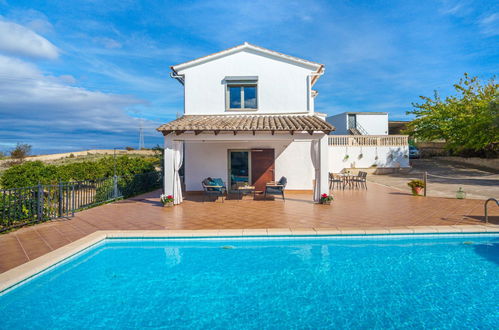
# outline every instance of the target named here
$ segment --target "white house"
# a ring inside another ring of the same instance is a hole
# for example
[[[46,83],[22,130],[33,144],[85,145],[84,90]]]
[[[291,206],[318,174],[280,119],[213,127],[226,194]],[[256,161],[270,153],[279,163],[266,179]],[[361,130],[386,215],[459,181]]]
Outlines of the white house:
[[[335,127],[335,131],[331,132],[331,134],[340,135],[347,135],[351,134],[356,135],[388,135],[388,112],[345,112],[336,115],[330,116],[326,118],[327,122],[331,124]]]
[[[165,193],[174,195],[176,204],[182,201],[178,171],[184,161],[184,175],[186,191],[202,191],[202,180],[208,177],[224,179],[230,191],[243,182],[255,186],[257,190],[263,190],[267,181],[279,180],[282,176],[287,178],[287,190],[314,191],[314,199],[318,201],[320,193],[328,192],[328,173],[329,169],[328,134],[335,128],[325,121],[325,115],[314,112],[314,99],[318,93],[312,88],[324,71],[324,65],[245,43],[232,48],[171,67],[171,75],[184,86],[184,111],[183,116],[157,128],[164,135],[165,157],[165,172],[164,185]]]
[[[329,139],[329,164],[330,172],[336,173],[347,170],[364,169],[376,169],[376,173],[388,172],[409,167],[409,161],[408,138],[406,135],[388,135],[389,131],[388,126],[388,113],[384,112],[346,112],[327,117],[326,121],[335,127]]]

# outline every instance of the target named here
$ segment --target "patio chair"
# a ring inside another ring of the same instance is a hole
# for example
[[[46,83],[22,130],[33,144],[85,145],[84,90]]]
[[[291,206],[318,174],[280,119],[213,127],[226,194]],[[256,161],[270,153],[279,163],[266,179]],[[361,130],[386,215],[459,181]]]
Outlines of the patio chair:
[[[336,184],[337,188],[342,185],[343,185],[343,180],[339,177],[337,176],[333,173],[329,173],[329,189],[332,190],[334,189],[334,185]]]
[[[285,200],[284,191],[287,184],[287,180],[286,177],[281,177],[281,178],[277,183],[273,182],[271,182],[267,183],[265,188],[264,195],[265,200],[267,195],[267,194],[272,195],[281,195],[283,199],[284,200]]]
[[[352,178],[352,182],[357,188],[359,187],[367,189],[367,179],[366,181],[367,176],[367,172],[359,171],[358,175]]]
[[[227,195],[227,191],[226,186],[222,179],[220,178],[207,178],[202,181],[203,191],[204,189],[203,200],[204,203],[206,196],[216,196],[218,199],[219,195],[222,199],[222,202],[224,202],[224,195]]]

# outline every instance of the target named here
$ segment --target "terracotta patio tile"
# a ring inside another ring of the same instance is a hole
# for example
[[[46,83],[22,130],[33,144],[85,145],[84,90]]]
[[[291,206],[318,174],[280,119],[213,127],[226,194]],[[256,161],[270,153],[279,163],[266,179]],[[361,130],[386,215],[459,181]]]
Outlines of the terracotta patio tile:
[[[0,236],[0,273],[68,243],[99,230],[210,230],[230,236],[242,236],[244,227],[246,234],[280,235],[290,233],[309,235],[344,232],[357,234],[372,230],[384,233],[388,230],[394,233],[411,233],[420,231],[422,226],[431,226],[430,231],[439,232],[452,227],[455,232],[462,231],[468,225],[483,225],[483,201],[428,197],[415,197],[390,188],[375,184],[368,184],[368,190],[347,190],[333,191],[335,199],[331,206],[317,205],[312,202],[310,194],[289,192],[286,201],[254,201],[250,198],[246,198],[242,201],[228,199],[224,202],[202,202],[202,196],[187,196],[183,204],[170,208],[163,208],[159,202],[159,192],[154,192],[131,199],[105,205],[77,213],[74,218],[57,220],[20,229]],[[482,227],[483,231],[499,229],[493,226],[499,223],[499,208],[489,208],[490,226]],[[476,231],[481,229],[475,227],[468,227]]]

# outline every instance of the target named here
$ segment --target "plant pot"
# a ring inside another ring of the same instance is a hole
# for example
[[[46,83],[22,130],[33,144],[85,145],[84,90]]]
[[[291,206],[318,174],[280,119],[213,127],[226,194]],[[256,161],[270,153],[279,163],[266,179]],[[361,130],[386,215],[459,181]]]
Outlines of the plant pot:
[[[422,187],[416,187],[412,188],[412,191],[413,195],[419,196],[422,195],[423,189]]]
[[[319,203],[326,205],[330,205],[331,204],[331,200],[321,200],[321,202]]]
[[[164,203],[163,206],[164,207],[170,207],[174,206],[173,202],[166,202],[168,203]]]

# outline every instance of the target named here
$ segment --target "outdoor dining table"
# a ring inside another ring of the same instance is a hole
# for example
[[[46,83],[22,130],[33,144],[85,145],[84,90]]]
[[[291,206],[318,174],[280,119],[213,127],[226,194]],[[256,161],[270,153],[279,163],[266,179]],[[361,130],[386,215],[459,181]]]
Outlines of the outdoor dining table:
[[[342,181],[343,188],[344,190],[347,184],[350,189],[352,187],[353,179],[357,176],[349,173],[340,173],[339,176],[340,177]]]

